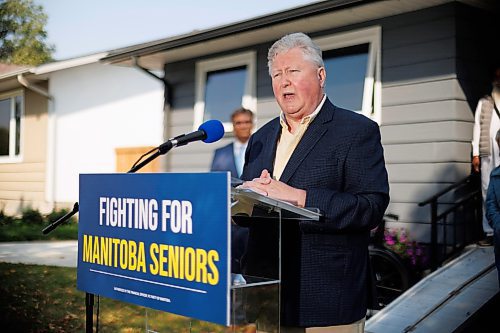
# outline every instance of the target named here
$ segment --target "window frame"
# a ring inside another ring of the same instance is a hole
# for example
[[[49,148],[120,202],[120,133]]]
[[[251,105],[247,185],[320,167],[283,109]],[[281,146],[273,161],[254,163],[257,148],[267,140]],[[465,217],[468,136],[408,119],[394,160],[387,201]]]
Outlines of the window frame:
[[[245,52],[213,58],[196,62],[195,79],[196,88],[195,93],[194,118],[193,125],[193,130],[197,130],[202,123],[204,118],[205,106],[205,96],[207,73],[214,71],[229,69],[237,67],[246,66],[247,72],[245,86],[241,106],[249,109],[254,112],[254,120],[255,122],[257,112],[256,107],[257,103],[256,98],[256,51]],[[222,122],[226,133],[234,131],[230,119],[225,119],[220,121]]]
[[[18,163],[22,161],[23,152],[24,130],[25,106],[25,96],[23,90],[9,91],[11,92],[0,93],[0,100],[8,99],[11,101],[10,110],[9,135],[9,155],[0,156],[0,163]],[[16,155],[15,151],[16,143],[16,133],[15,110],[15,101],[16,97],[21,97],[21,103],[19,131],[19,154]]]
[[[324,51],[359,45],[364,44],[368,44],[368,62],[365,76],[363,94],[361,114],[362,114],[375,121],[379,124],[381,123],[381,32],[381,26],[375,26],[367,28],[315,38],[313,38],[314,42]]]

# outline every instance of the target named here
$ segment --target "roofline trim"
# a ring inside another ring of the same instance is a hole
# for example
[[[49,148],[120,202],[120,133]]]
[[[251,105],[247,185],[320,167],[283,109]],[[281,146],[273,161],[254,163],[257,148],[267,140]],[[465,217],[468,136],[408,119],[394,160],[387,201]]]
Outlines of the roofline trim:
[[[33,68],[23,68],[21,69],[12,71],[7,73],[1,74],[0,75],[0,80],[16,78],[20,74],[24,74],[32,71]]]
[[[129,59],[132,57],[138,57],[189,45],[227,36],[232,34],[245,32],[278,24],[309,16],[316,15],[334,10],[339,10],[354,6],[363,3],[377,2],[383,0],[337,0],[335,1],[324,1],[263,16],[255,18],[194,33],[148,43],[142,44],[138,46],[118,50],[113,54],[112,50],[108,56],[101,59],[102,62],[113,63]]]
[[[106,52],[98,53],[87,56],[79,57],[66,60],[63,60],[45,64],[35,67],[32,70],[33,74],[40,75],[71,68],[90,64],[94,63],[98,63],[100,59],[101,59],[108,55],[107,51]]]

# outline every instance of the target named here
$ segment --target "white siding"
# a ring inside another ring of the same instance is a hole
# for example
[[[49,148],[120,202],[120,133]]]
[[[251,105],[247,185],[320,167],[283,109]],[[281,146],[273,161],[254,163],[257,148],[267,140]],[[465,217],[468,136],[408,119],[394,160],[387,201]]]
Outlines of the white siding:
[[[49,110],[49,130],[53,140],[49,157],[52,167],[50,171],[53,178],[52,188],[48,189],[48,196],[52,195],[56,202],[70,202],[78,200],[78,176],[82,173],[115,173],[115,147],[156,146],[163,142],[163,83],[135,69],[104,65],[98,63],[52,73],[50,77],[50,93],[54,98],[54,102]]]

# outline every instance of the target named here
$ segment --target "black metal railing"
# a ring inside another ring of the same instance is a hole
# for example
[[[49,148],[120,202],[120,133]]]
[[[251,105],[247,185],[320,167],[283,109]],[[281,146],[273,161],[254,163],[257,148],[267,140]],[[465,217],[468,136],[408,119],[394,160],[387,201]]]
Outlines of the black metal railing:
[[[442,262],[451,257],[470,243],[478,239],[478,228],[481,224],[482,216],[482,201],[480,177],[478,173],[474,173],[460,181],[453,184],[440,191],[428,199],[419,203],[419,206],[430,205],[431,221],[430,266],[432,271],[436,270]],[[440,205],[449,205],[444,210],[440,211]],[[449,238],[448,231],[450,226],[453,234]],[[459,226],[462,230],[462,237],[459,237]],[[442,232],[439,238],[439,227],[441,227]],[[447,200],[442,200],[446,196]],[[451,242],[447,241],[451,238]]]

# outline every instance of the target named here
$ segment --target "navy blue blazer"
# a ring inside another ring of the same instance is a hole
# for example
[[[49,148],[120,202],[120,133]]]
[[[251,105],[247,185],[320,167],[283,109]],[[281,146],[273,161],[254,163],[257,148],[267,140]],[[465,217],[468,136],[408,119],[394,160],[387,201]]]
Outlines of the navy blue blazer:
[[[230,171],[232,177],[238,178],[235,161],[234,154],[233,143],[230,144],[215,150],[211,168],[211,171]]]
[[[389,202],[389,188],[378,124],[362,115],[336,107],[327,99],[319,113],[310,125],[293,153],[281,176],[280,180],[293,187],[307,190],[306,207],[319,208],[325,217],[320,222],[302,221],[282,224],[282,238],[281,325],[311,327],[347,324],[365,317],[372,282],[368,256],[369,233],[381,220]],[[276,277],[278,272],[274,269],[278,253],[273,241],[277,228],[265,222],[251,224],[247,248],[242,264],[244,273],[250,275]],[[242,179],[249,180],[259,176],[264,168],[272,174],[277,142],[282,129],[278,117],[265,125],[250,138]]]

